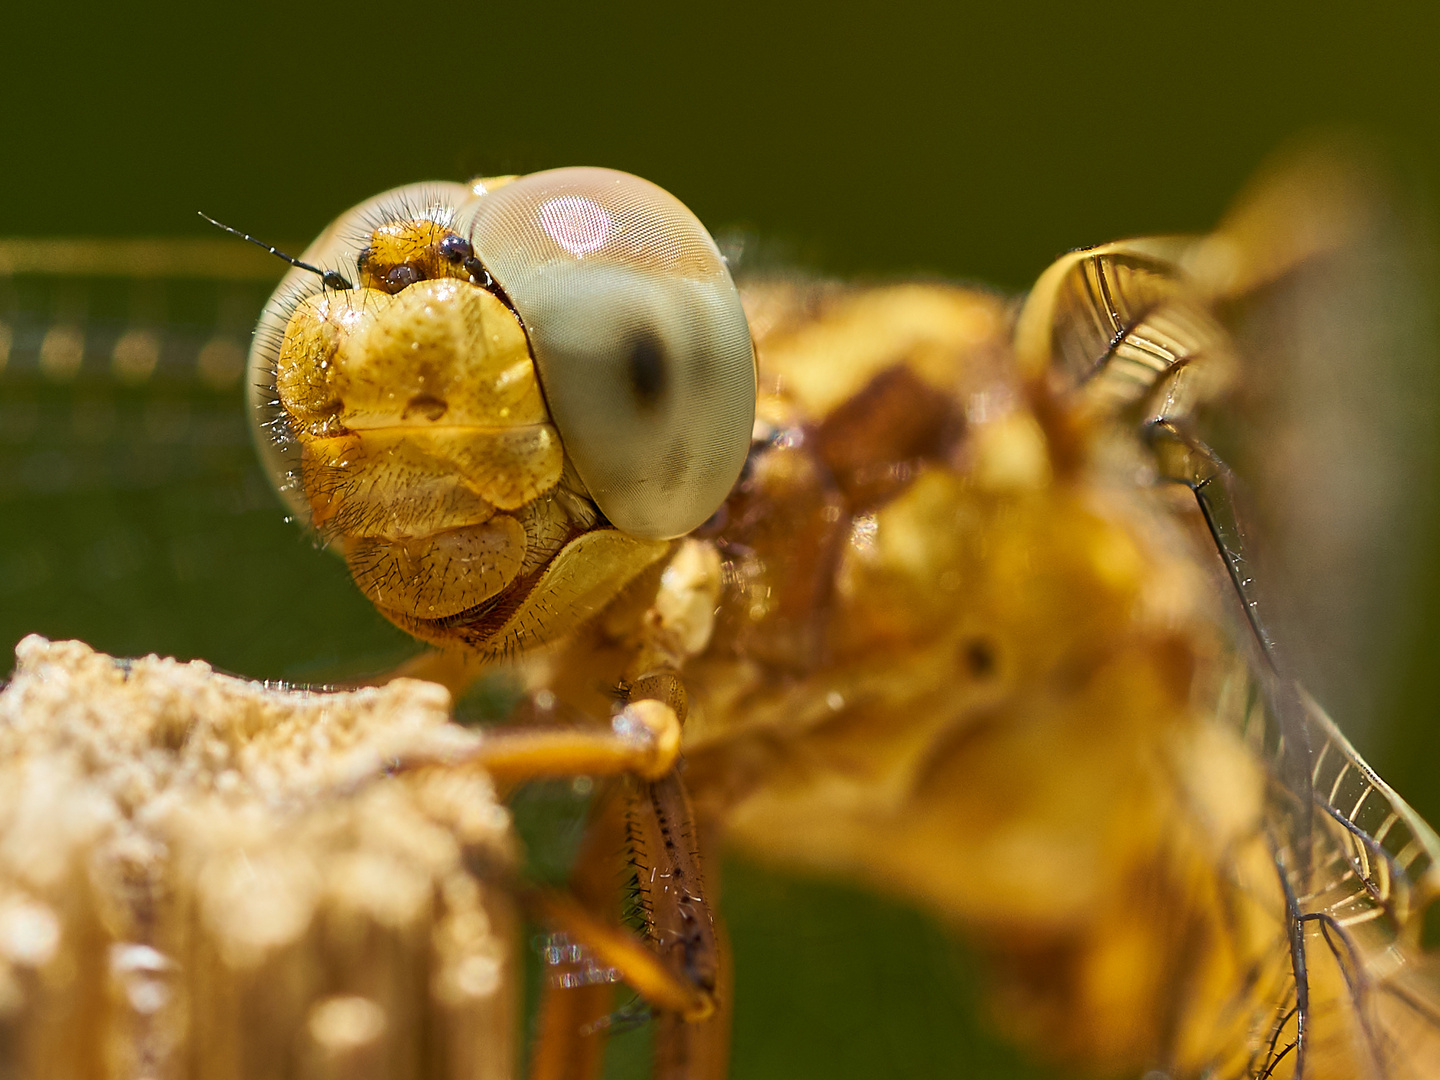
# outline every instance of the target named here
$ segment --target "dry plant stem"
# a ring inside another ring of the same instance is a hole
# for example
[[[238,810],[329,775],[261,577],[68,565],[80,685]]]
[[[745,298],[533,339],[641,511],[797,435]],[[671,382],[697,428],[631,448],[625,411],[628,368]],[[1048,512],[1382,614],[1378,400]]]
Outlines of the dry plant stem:
[[[507,884],[515,858],[508,817],[480,770],[428,770],[388,776],[395,759],[463,760],[483,738],[448,723],[449,698],[440,688],[411,681],[350,693],[283,692],[212,673],[207,665],[155,659],[119,663],[76,642],[52,644],[31,636],[19,645],[17,673],[0,697],[0,1076],[233,1080],[356,1078],[435,1080],[512,1076],[515,1046],[514,898]]]

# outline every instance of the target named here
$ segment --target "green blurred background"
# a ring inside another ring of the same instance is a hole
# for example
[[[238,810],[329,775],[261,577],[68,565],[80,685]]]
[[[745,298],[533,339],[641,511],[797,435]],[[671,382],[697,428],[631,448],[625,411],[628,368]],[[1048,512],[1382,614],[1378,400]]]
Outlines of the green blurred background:
[[[627,6],[598,2],[560,5],[193,5],[29,4],[6,13],[0,43],[0,235],[198,235],[197,208],[270,238],[306,239],[344,207],[397,182],[588,163],[633,170],[671,189],[714,228],[736,227],[820,271],[862,276],[940,275],[1022,290],[1058,251],[1123,235],[1205,229],[1269,151],[1307,129],[1345,125],[1377,143],[1421,208],[1432,213],[1440,196],[1440,21],[1429,6],[1087,4]],[[250,457],[237,388],[211,389],[164,370],[142,388],[115,387],[87,368],[73,384],[55,386],[13,367],[0,381],[0,649],[27,632],[80,637],[111,653],[195,656],[246,676],[321,679],[383,668],[414,648],[363,603],[340,565],[288,526]],[[734,1076],[1033,1075],[1032,1067],[982,1032],[975,976],[960,947],[920,915],[831,884],[795,881],[736,864],[726,880],[739,975]],[[1374,723],[1359,735],[1363,751],[1432,820],[1439,817],[1440,570],[1422,560],[1380,661]],[[257,307],[264,290],[228,302]]]

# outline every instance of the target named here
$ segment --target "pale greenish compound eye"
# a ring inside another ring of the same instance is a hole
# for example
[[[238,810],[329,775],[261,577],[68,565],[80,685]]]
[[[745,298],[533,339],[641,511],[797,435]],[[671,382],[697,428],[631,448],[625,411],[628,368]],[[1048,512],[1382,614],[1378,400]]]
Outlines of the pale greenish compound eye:
[[[690,210],[662,188],[629,174],[598,168],[567,168],[529,175],[466,201],[456,215],[454,230],[465,237],[513,304],[529,336],[549,409],[571,461],[598,506],[616,527],[639,538],[664,539],[688,533],[714,513],[736,482],[748,452],[755,414],[756,376],[751,336],[734,283],[711,237]]]

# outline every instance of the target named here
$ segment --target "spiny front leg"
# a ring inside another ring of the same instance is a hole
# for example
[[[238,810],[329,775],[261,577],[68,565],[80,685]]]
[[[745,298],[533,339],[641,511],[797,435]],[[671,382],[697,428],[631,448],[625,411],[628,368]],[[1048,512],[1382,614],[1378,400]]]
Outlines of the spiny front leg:
[[[683,776],[683,760],[677,760],[674,767],[658,779],[632,778],[626,783],[626,824],[636,906],[643,917],[645,937],[666,971],[686,990],[686,996],[666,1005],[637,986],[657,1008],[653,1075],[659,1080],[699,1080],[724,1077],[728,1060],[730,1017],[728,954],[722,945],[722,934],[708,882],[701,833]],[[673,710],[683,720],[689,709],[683,682],[674,670],[651,669],[628,686],[629,709],[647,701]],[[636,664],[657,659],[653,650],[642,650]]]
[[[536,892],[529,896],[534,913],[584,947],[592,964],[612,971],[647,1002],[657,1017],[654,1075],[661,1078],[723,1077],[728,1053],[728,975],[717,920],[708,897],[699,833],[680,769],[674,767],[656,779],[633,774],[597,808],[573,872],[570,893]],[[607,985],[551,979],[542,1002],[542,1040],[532,1065],[531,1080],[580,1080],[598,1075],[611,996]],[[643,915],[643,940],[614,919],[619,900],[614,887],[613,852],[623,844],[630,851],[635,905]],[[652,698],[630,701],[619,715],[672,711]]]
[[[598,807],[571,878],[576,902],[550,896],[546,917],[589,947],[596,961],[612,967],[656,1013],[654,1075],[665,1078],[723,1078],[728,1058],[730,976],[722,930],[712,905],[702,835],[685,785],[683,763],[678,757],[666,772],[633,773]],[[680,672],[685,662],[707,645],[719,588],[719,559],[712,546],[692,540],[682,545],[661,579],[651,603],[599,633],[625,657],[611,672],[619,680],[620,707],[613,726],[622,732],[628,715],[672,714],[681,725],[688,715],[688,697]],[[573,1080],[596,1075],[607,995],[588,987],[570,988],[556,982],[547,986],[543,1006],[545,1045],[532,1073],[533,1080]],[[622,845],[609,838],[620,821],[631,861],[634,904],[643,920],[644,944],[606,916],[618,907],[618,899],[604,881],[614,865],[603,861]],[[575,673],[562,657],[559,670]]]
[[[399,760],[395,770],[482,768],[502,790],[538,779],[581,775],[622,779],[623,798],[604,802],[591,825],[572,879],[572,892],[537,888],[515,880],[510,888],[535,916],[581,947],[596,966],[629,984],[662,1019],[656,1052],[656,1076],[670,1078],[723,1077],[728,1036],[728,1011],[718,1008],[720,953],[714,916],[707,900],[694,814],[677,766],[685,694],[679,680],[656,677],[642,682],[667,701],[634,696],[615,712],[610,730],[518,726],[494,730],[461,757]],[[610,1005],[609,982],[581,981],[580,985],[555,983],[547,987],[542,1010],[542,1038],[531,1069],[534,1080],[578,1080],[598,1074],[604,1040],[598,1035]],[[646,917],[643,940],[619,922],[613,872],[613,853],[626,842],[626,833],[636,870],[637,900]]]
[[[638,777],[630,782],[627,815],[629,853],[635,872],[636,902],[644,915],[647,935],[666,966],[700,993],[692,1005],[680,1011],[688,1021],[704,1020],[713,1013],[718,953],[713,914],[706,900],[698,833],[693,810],[678,761],[664,775],[651,779]],[[687,710],[683,685],[673,673],[655,673],[633,686],[629,710],[645,706],[673,709],[682,719]],[[668,703],[664,705],[652,698],[632,699],[636,692],[657,694]]]
[[[687,1010],[668,1010],[657,1018],[654,1074],[658,1078],[724,1077],[730,1022],[728,964],[704,866],[699,831],[681,773],[677,768],[658,781],[635,783],[629,809],[628,824],[638,902],[644,914],[648,936],[663,962],[697,992],[695,1005]]]

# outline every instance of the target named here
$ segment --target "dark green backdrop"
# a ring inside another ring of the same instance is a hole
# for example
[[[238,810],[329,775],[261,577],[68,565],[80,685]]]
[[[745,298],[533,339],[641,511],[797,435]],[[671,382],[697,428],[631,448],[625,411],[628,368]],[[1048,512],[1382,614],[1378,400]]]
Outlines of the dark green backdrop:
[[[360,197],[407,180],[592,162],[641,173],[673,190],[713,226],[736,226],[777,241],[793,258],[828,271],[863,275],[940,274],[1022,289],[1059,250],[1128,234],[1206,228],[1268,150],[1313,126],[1347,125],[1378,142],[1426,209],[1440,196],[1440,76],[1435,18],[1419,4],[1359,12],[1337,6],[1038,4],[624,6],[595,4],[236,4],[222,8],[39,4],[6,13],[0,29],[0,235],[195,235],[199,208],[267,236],[304,239]],[[410,648],[360,601],[340,566],[286,526],[244,448],[237,393],[116,391],[100,426],[75,418],[70,392],[31,387],[0,413],[0,649],[27,631],[84,638],[114,653],[170,652],[254,676],[308,678],[386,664]],[[958,950],[925,919],[861,895],[735,866],[728,889],[740,976],[736,1076],[1020,1075],[1025,1067],[974,1031],[972,976]],[[1423,566],[1387,668],[1379,722],[1361,741],[1379,769],[1434,819],[1440,816],[1440,727],[1432,703],[1440,686],[1440,575]]]

